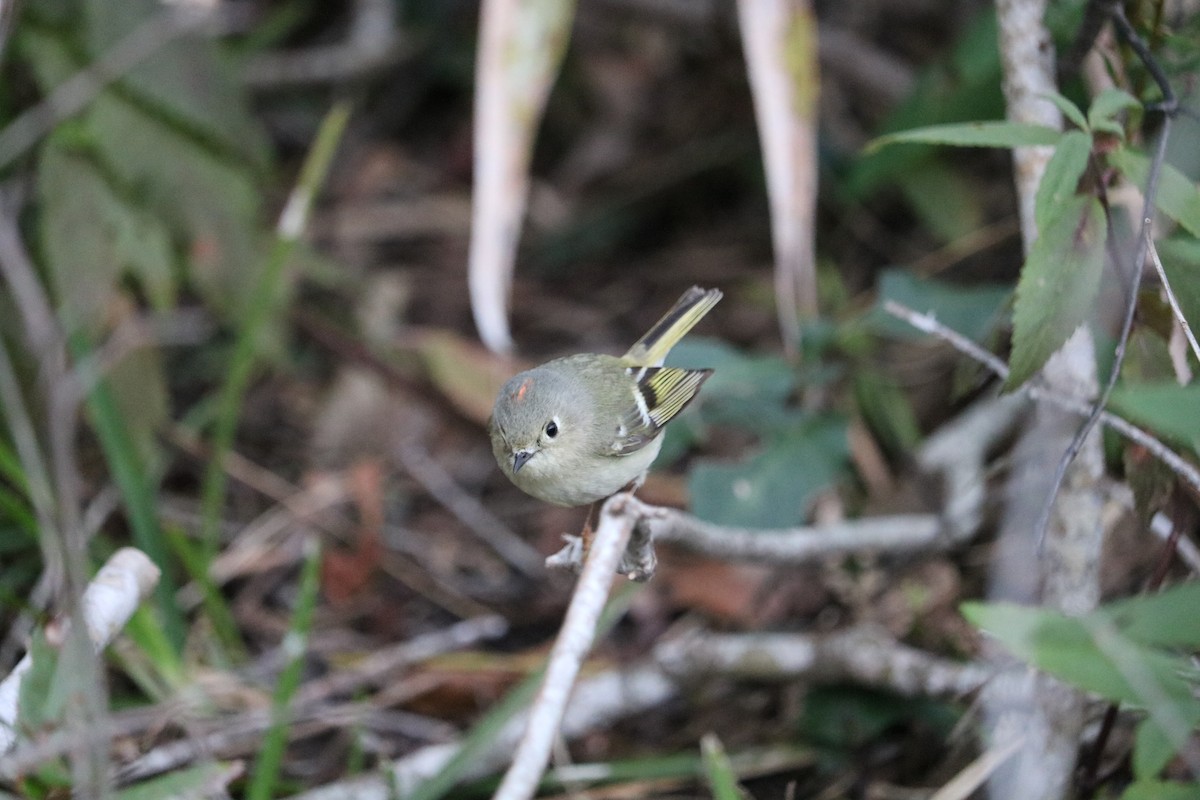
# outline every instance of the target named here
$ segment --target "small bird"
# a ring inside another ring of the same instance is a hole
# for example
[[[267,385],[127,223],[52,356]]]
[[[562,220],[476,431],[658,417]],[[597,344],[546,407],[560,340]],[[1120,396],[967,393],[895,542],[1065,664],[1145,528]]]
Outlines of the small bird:
[[[662,367],[666,354],[723,297],[720,290],[691,287],[659,321],[621,357],[587,353],[556,359],[512,377],[500,390],[488,426],[492,449],[501,469],[517,487],[536,498],[561,506],[579,506],[597,502],[629,486],[638,487],[662,446],[662,428],[692,401],[712,370]]]

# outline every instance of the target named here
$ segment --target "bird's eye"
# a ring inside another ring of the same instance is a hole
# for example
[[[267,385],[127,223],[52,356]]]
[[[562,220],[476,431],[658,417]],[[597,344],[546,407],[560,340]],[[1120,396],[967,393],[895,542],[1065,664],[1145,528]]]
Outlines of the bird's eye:
[[[558,424],[553,420],[547,423],[544,430],[547,437],[553,439],[558,435],[559,431]]]

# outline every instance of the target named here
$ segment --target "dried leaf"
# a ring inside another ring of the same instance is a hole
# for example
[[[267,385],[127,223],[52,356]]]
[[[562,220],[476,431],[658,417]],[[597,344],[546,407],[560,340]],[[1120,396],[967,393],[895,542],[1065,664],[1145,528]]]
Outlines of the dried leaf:
[[[468,266],[471,306],[481,339],[492,351],[507,352],[512,344],[506,315],[521,226],[529,188],[529,167],[534,136],[567,44],[575,5],[567,0],[485,0],[482,6],[476,76],[474,149],[475,165],[470,248]]]

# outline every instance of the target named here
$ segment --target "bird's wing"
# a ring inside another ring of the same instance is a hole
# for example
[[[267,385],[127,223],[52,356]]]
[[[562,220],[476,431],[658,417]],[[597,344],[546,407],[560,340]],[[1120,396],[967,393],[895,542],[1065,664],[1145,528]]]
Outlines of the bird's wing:
[[[701,385],[713,372],[708,369],[695,370],[664,367],[634,367],[625,370],[635,381],[629,406],[619,417],[616,436],[611,448],[613,453],[623,455],[637,451],[658,436],[662,428],[694,399]]]

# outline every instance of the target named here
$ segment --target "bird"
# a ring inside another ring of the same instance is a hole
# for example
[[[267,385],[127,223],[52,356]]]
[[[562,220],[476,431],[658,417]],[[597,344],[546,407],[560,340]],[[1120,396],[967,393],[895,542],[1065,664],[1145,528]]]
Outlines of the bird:
[[[493,452],[501,471],[522,491],[549,504],[571,507],[594,504],[626,488],[636,490],[662,447],[663,428],[693,401],[713,370],[663,367],[666,354],[723,298],[721,290],[693,287],[684,292],[672,308],[622,356],[586,353],[555,359],[511,377],[500,389],[487,425]]]

